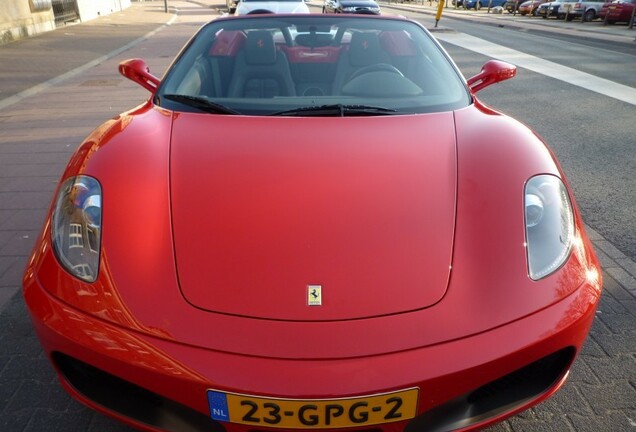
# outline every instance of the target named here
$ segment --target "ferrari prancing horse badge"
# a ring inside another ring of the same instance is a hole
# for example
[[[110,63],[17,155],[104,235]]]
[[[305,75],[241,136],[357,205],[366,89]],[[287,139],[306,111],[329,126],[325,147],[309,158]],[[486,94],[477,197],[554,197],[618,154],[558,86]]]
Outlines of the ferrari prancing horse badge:
[[[307,285],[307,304],[310,306],[321,306],[322,304],[321,285]]]

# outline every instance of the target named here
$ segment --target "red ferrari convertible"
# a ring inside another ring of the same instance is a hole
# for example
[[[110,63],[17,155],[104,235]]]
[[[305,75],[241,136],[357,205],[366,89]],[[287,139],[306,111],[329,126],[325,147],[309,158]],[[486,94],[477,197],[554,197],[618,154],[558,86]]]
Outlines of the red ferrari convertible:
[[[204,26],[190,41],[160,81],[139,58],[121,63],[120,72],[152,92],[148,102],[101,125],[80,145],[66,168],[24,277],[24,293],[36,331],[65,389],[84,404],[143,430],[257,432],[312,429],[374,432],[470,430],[497,422],[548,398],[563,384],[591,326],[601,291],[601,273],[563,172],[545,143],[524,125],[481,104],[474,93],[489,85],[515,76],[516,68],[493,60],[467,82],[437,41],[419,24],[403,18],[335,15],[252,15],[217,19]]]

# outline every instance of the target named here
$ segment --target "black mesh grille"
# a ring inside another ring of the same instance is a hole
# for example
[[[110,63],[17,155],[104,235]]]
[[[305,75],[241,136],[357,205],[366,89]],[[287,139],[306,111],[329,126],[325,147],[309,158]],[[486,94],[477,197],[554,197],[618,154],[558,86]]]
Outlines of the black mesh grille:
[[[140,423],[156,427],[163,430],[178,432],[225,432],[224,428],[210,417],[190,408],[165,398],[161,396],[66,355],[59,353],[53,353],[52,359],[65,379],[81,394],[87,398],[110,411],[114,412]]]
[[[560,379],[564,376],[573,360],[575,353],[575,348],[566,348],[543,358],[468,393],[431,410],[413,419],[406,428],[404,432],[439,431],[449,431],[479,423],[491,418],[511,411],[535,399],[555,386]]]

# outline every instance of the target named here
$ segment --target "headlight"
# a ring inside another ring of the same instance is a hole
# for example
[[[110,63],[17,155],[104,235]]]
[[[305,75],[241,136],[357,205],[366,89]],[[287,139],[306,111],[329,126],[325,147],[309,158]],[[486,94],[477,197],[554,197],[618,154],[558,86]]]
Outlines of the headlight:
[[[57,257],[62,266],[73,275],[87,282],[95,281],[98,273],[101,237],[102,199],[101,187],[97,180],[91,177],[81,175],[76,177],[71,177],[64,182],[57,196],[52,221],[52,240]]]
[[[529,274],[531,279],[538,280],[549,275],[558,269],[567,259],[571,251],[574,235],[574,218],[572,208],[566,188],[560,179],[551,175],[540,175],[532,178],[526,183],[524,200],[527,255]]]

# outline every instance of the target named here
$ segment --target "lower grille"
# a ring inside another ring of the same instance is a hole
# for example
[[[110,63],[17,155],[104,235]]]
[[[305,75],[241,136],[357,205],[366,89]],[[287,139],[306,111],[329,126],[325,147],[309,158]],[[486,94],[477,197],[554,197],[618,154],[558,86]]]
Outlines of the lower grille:
[[[449,431],[469,426],[509,412],[540,396],[555,386],[566,373],[573,360],[575,353],[575,348],[566,348],[541,359],[442,405],[422,414],[409,422],[403,432],[440,431]],[[225,428],[210,417],[66,355],[56,352],[51,357],[64,378],[83,396],[108,410],[138,422],[168,431],[183,432],[225,432]],[[380,432],[379,428],[362,432]],[[250,432],[262,432],[257,429]]]
[[[178,432],[225,432],[224,428],[210,417],[192,409],[156,394],[64,354],[57,352],[51,356],[62,375],[73,388],[85,397],[108,410],[138,422],[164,430]]]
[[[429,411],[413,419],[405,429],[405,432],[436,431],[449,431],[476,424],[511,411],[540,396],[556,385],[566,373],[573,360],[575,353],[575,348],[566,348],[543,358]]]

